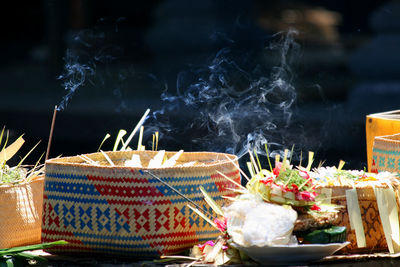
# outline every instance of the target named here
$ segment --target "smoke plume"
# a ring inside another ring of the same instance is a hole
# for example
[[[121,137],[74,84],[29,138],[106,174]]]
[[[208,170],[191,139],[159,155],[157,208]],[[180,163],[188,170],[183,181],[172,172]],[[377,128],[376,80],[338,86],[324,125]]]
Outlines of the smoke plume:
[[[294,141],[286,134],[292,122],[294,105],[296,97],[292,67],[299,55],[299,46],[294,40],[297,31],[291,31],[274,35],[262,51],[257,53],[250,53],[235,50],[234,46],[222,49],[217,53],[208,66],[193,67],[188,71],[181,72],[177,77],[176,94],[164,92],[161,99],[166,103],[163,109],[153,113],[152,125],[161,131],[170,142],[171,136],[182,141],[191,143],[190,147],[199,150],[220,151],[234,154],[241,156],[249,150],[255,149],[260,153],[265,153],[264,146],[267,142],[274,154],[278,152],[284,147],[291,146]],[[175,112],[178,116],[174,118],[167,115]]]
[[[109,64],[118,58],[121,54],[121,50],[119,46],[113,44],[103,28],[95,28],[91,30],[83,30],[77,33],[69,42],[64,58],[64,68],[62,73],[56,78],[62,81],[62,85],[66,92],[66,94],[58,106],[58,110],[62,110],[66,108],[72,97],[79,88],[85,87],[88,83],[91,85],[102,86],[106,75],[111,75],[107,70]],[[107,34],[112,34],[119,29],[116,27]],[[96,75],[100,67],[102,71],[101,75]]]

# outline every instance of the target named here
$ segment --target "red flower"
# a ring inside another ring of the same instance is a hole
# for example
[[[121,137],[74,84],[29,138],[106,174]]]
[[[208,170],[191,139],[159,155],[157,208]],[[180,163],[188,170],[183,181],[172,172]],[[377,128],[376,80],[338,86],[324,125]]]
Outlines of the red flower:
[[[282,163],[280,162],[276,162],[275,164],[275,168],[273,169],[273,173],[275,176],[279,176],[280,171],[282,167]]]
[[[299,192],[298,187],[296,184],[292,184],[291,186],[292,190],[290,190],[296,194]]]
[[[260,180],[260,182],[266,185],[268,185],[272,183],[273,183],[274,179],[272,177],[268,177],[270,178],[267,178]]]
[[[285,186],[282,190],[285,192],[291,192],[292,190],[287,186]]]
[[[227,229],[227,220],[224,216],[223,220],[217,219],[219,218],[214,219],[214,223],[216,224],[218,229],[222,232],[225,232]]]
[[[315,199],[315,194],[313,193],[311,193],[307,191],[302,191],[297,194],[297,198],[300,200],[309,201],[314,201]]]
[[[321,208],[315,204],[311,207],[311,210],[316,211],[321,211]]]

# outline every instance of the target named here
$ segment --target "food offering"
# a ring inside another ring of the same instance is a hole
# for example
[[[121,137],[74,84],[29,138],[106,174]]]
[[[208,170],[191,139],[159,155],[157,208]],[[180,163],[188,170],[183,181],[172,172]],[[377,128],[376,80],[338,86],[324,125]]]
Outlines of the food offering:
[[[229,197],[230,203],[223,207],[218,206],[207,193],[206,190],[202,190],[206,200],[219,216],[213,220],[208,220],[214,227],[220,230],[222,234],[215,242],[211,241],[193,247],[190,258],[196,262],[220,264],[242,264],[253,260],[262,263],[281,264],[306,263],[318,260],[335,252],[346,246],[346,227],[337,226],[337,214],[340,209],[337,205],[321,202],[315,189],[316,185],[310,173],[313,155],[311,152],[307,167],[298,166],[293,168],[286,156],[290,153],[286,150],[282,162],[277,156],[274,169],[269,161],[270,170],[263,169],[257,156],[249,152],[251,161],[248,163],[250,178],[241,170],[242,175],[248,180],[246,187],[238,185],[237,197]],[[207,214],[203,214],[197,210],[201,217],[207,218]]]
[[[174,259],[192,260],[191,264],[243,264],[255,262],[277,264],[304,264],[320,260],[339,251],[343,253],[370,252],[387,250],[391,253],[400,252],[400,240],[397,201],[398,180],[392,173],[372,173],[343,170],[344,162],[340,162],[338,167],[321,167],[312,169],[314,153],[309,152],[307,166],[293,166],[290,158],[294,151],[285,150],[282,156],[276,156],[273,167],[269,157],[267,168],[263,167],[257,154],[249,151],[248,176],[241,170],[236,156],[222,153],[173,151],[158,150],[158,133],[154,133],[152,148],[148,151],[142,144],[144,115],[128,138],[124,140],[126,131],[120,130],[112,151],[104,152],[100,148],[109,135],[105,137],[97,153],[57,158],[46,161],[42,233],[42,242],[48,242],[63,239],[69,243],[65,246],[48,249],[51,253],[105,253],[131,257],[152,258],[160,256],[165,260]],[[139,132],[137,149],[133,150],[128,146],[136,132]],[[190,248],[190,256],[172,256]],[[241,178],[246,179],[245,187],[241,182]]]
[[[310,170],[313,162],[313,152],[309,153],[309,161],[306,167],[299,166],[293,167],[287,158],[288,150],[285,150],[285,155],[281,163],[277,155],[274,168],[270,167],[270,170],[262,169],[256,154],[256,161],[252,155],[251,157],[253,164],[248,165],[252,177],[246,186],[249,191],[257,194],[266,202],[290,206],[297,212],[298,216],[295,226],[293,230],[302,234],[306,239],[301,238],[301,241],[307,241],[307,236],[303,234],[311,229],[317,229],[332,225],[337,222],[339,206],[329,204],[318,199],[318,194],[315,189],[317,184],[312,175]]]
[[[399,183],[396,174],[388,172],[374,173],[369,173],[365,171],[353,170],[343,170],[344,162],[341,162],[338,167],[321,167],[314,170],[312,175],[317,183],[316,189],[326,201],[344,207],[338,214],[340,225],[348,227],[347,240],[352,243],[342,251],[348,253],[369,253],[383,251],[389,251],[390,253],[399,252],[399,225],[397,201]]]
[[[9,132],[3,128],[0,133],[0,143],[1,147],[0,154],[0,249],[11,248],[11,247],[28,245],[40,243],[43,194],[44,174],[43,165],[39,164],[40,158],[34,166],[29,166],[23,165],[25,160],[37,145],[34,146],[26,155],[22,156],[20,162],[15,166],[9,166],[8,161],[17,155],[18,152],[25,142],[22,136],[18,137],[15,141],[9,144]]]

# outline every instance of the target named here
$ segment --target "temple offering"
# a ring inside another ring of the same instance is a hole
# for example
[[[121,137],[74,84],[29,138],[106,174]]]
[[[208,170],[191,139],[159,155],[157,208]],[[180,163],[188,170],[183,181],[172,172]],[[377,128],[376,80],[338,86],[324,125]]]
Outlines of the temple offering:
[[[287,157],[289,151],[285,151],[285,156],[281,162],[277,157],[274,169],[270,164],[270,170],[263,169],[257,156],[250,155],[251,161],[248,165],[251,178],[247,177],[242,170],[241,174],[249,181],[245,187],[239,185],[236,198],[230,197],[231,202],[223,208],[213,204],[206,192],[202,193],[219,216],[209,223],[221,231],[221,237],[215,241],[194,247],[191,255],[197,262],[219,264],[242,264],[251,259],[261,263],[282,264],[305,263],[317,260],[329,255],[346,246],[346,227],[335,226],[340,207],[330,203],[324,203],[318,199],[318,195],[315,190],[316,184],[310,173],[312,154],[310,154],[308,167],[293,167]],[[297,257],[292,254],[302,251]],[[202,217],[207,218],[206,214],[200,213]],[[228,181],[230,177],[225,177]]]
[[[339,224],[348,227],[347,240],[352,243],[345,248],[343,252],[350,253],[385,251],[389,250],[391,253],[398,252],[399,237],[399,225],[397,201],[398,188],[399,184],[396,174],[388,172],[374,173],[369,173],[364,171],[352,170],[342,170],[343,164],[338,167],[322,167],[315,169],[312,175],[318,184],[317,191],[326,202],[332,203],[345,207],[339,213]]]

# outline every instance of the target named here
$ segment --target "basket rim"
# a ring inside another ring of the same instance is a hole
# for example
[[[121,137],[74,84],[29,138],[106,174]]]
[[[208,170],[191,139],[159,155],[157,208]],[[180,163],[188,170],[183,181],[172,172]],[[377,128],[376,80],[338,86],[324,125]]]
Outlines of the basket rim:
[[[376,135],[375,140],[383,141],[396,142],[396,143],[400,141],[399,139],[397,139],[395,138],[400,138],[400,133],[396,133],[396,134],[385,135],[381,136],[377,136]]]
[[[195,154],[207,155],[211,154],[217,155],[223,157],[227,157],[225,160],[219,159],[205,165],[183,166],[177,166],[157,168],[139,167],[120,166],[102,165],[91,165],[82,163],[72,162],[68,162],[68,160],[78,158],[78,155],[74,156],[61,157],[55,158],[50,159],[45,162],[46,167],[49,166],[66,166],[71,167],[90,168],[94,168],[108,170],[148,170],[152,171],[167,170],[180,170],[185,169],[189,170],[198,169],[204,169],[205,166],[210,167],[219,166],[222,164],[232,164],[234,161],[237,165],[238,157],[232,154],[219,152],[200,151],[198,152],[188,152],[184,151],[183,153],[186,154],[197,155]],[[122,154],[126,154],[141,153],[144,151],[131,150],[133,151],[104,151],[108,156],[114,154],[115,155]],[[93,152],[95,153],[81,154],[82,155],[89,156],[93,156],[102,155],[102,152]],[[148,150],[144,152],[154,153],[155,155],[159,151],[152,151]],[[176,153],[179,151],[166,151],[166,153]]]
[[[0,184],[0,189],[16,187],[21,186],[26,186],[26,185],[38,182],[43,182],[45,178],[45,177],[44,173],[33,178],[29,181],[19,182],[21,183],[9,184]]]

